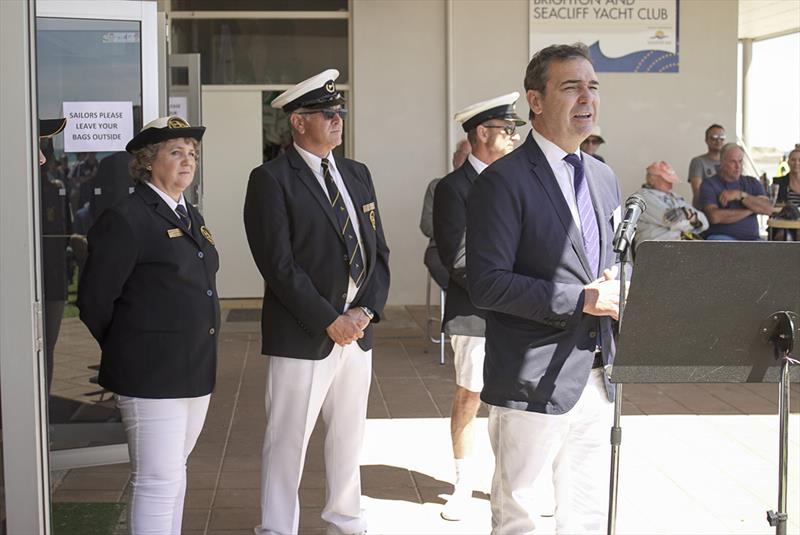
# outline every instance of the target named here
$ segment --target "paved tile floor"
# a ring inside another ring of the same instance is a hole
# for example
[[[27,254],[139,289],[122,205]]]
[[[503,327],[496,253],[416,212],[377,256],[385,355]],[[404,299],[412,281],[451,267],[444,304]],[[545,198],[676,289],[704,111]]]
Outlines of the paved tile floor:
[[[777,385],[625,385],[618,530],[619,534],[774,534],[765,521],[765,511],[777,506]],[[387,309],[387,321],[378,327],[362,474],[364,502],[372,534],[477,534],[490,532],[488,493],[493,463],[486,433],[485,408],[479,413],[477,455],[481,462],[481,476],[470,516],[459,523],[443,521],[438,514],[454,478],[449,438],[449,410],[454,386],[450,352],[445,367],[438,364],[438,348],[424,339],[424,307],[400,307]],[[267,364],[259,354],[258,322],[227,322],[221,331],[219,377],[203,433],[189,463],[189,478],[184,521],[184,534],[248,534],[259,521],[260,450],[265,423],[263,396]],[[128,464],[71,470],[53,475],[54,501],[125,501],[128,487]],[[321,432],[318,426],[311,440],[300,495],[301,505],[300,532],[311,535],[325,533],[320,513],[325,498]],[[793,385],[789,495],[789,533],[800,533],[798,458],[800,447],[800,418],[798,414],[800,389]],[[552,533],[552,519],[541,518],[542,533]],[[118,534],[127,533],[122,520]]]

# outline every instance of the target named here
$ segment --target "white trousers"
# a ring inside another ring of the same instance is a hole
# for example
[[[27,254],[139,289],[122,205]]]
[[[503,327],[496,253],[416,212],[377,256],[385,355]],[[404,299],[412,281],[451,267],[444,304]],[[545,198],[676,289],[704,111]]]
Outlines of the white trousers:
[[[610,454],[609,435],[613,419],[613,403],[607,400],[602,369],[593,369],[579,401],[569,412],[561,415],[551,415],[490,406],[488,423],[490,439],[496,459],[496,465],[492,483],[491,499],[493,535],[518,535],[535,533],[539,507],[535,502],[537,477],[548,477],[551,465],[556,508],[555,515],[557,533],[561,535],[601,534],[606,532],[609,483]]]
[[[131,490],[128,508],[128,527],[130,535],[180,535],[186,484],[186,462],[197,441],[204,423],[211,395],[193,398],[153,399],[116,396],[127,438],[131,467]]]
[[[264,442],[262,467],[261,524],[254,529],[257,535],[289,535],[298,533],[300,507],[298,493],[309,439],[321,411],[325,427],[324,452],[326,475],[326,503],[321,516],[333,530],[346,534],[366,531],[366,523],[361,506],[360,462],[371,378],[371,351],[363,352],[355,342],[343,347],[335,345],[331,353],[322,360],[308,360],[270,356],[266,392],[267,425]]]

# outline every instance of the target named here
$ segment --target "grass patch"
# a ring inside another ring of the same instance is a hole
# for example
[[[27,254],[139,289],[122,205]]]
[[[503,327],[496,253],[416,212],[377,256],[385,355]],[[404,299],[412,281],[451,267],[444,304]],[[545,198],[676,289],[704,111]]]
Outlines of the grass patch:
[[[73,275],[68,288],[68,294],[64,309],[63,318],[71,318],[79,316],[79,311],[76,305],[78,280],[78,270],[77,268],[73,270]]]
[[[126,506],[122,503],[79,503],[59,502],[52,504],[52,523],[54,535],[112,535],[118,524],[120,517]]]

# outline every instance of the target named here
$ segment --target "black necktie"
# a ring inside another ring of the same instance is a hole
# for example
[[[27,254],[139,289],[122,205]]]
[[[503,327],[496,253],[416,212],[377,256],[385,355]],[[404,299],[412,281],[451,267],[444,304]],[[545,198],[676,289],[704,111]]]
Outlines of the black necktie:
[[[187,210],[184,205],[178,204],[175,209],[179,216],[181,221],[185,227],[187,231],[191,232],[192,228],[192,223]]]
[[[331,205],[334,212],[347,247],[348,253],[345,258],[349,265],[349,274],[357,287],[361,284],[364,274],[364,268],[360,252],[360,246],[352,224],[339,190],[335,182],[330,169],[330,164],[326,157],[321,160],[322,170]]]

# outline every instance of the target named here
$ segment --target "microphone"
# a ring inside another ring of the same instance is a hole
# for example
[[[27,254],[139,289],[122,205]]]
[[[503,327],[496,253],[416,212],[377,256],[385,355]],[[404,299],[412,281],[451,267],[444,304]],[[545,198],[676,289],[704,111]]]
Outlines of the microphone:
[[[625,252],[632,242],[637,224],[639,218],[646,209],[645,199],[638,194],[633,194],[625,201],[626,210],[624,218],[617,228],[613,241],[613,250],[616,254]]]

